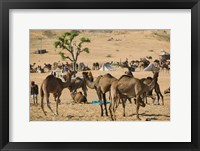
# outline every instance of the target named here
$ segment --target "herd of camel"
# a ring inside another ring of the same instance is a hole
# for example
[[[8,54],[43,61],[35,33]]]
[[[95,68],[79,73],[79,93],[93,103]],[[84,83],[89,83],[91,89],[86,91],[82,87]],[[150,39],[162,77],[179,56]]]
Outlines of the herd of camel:
[[[38,73],[43,73],[52,71],[61,70],[62,71],[65,67],[70,70],[73,70],[73,64],[68,62],[64,63],[64,64],[59,61],[58,62],[54,62],[53,64],[46,63],[45,62],[43,68],[41,65],[37,65],[36,67],[36,63],[30,64],[30,72],[33,73],[40,72]],[[105,63],[108,64],[124,68],[128,68],[130,69],[133,65],[135,69],[136,68],[142,70],[147,67],[150,63],[150,60],[153,58],[150,56],[145,56],[147,57],[141,58],[138,60],[131,60],[130,62],[126,61],[122,62],[113,62],[113,61]],[[76,64],[76,67],[77,71],[87,71],[92,69],[93,70],[99,70],[103,64],[102,64],[98,62],[94,62],[91,68],[91,69],[86,65],[82,62],[78,64]],[[170,69],[170,61],[166,59],[157,59],[154,61],[160,69],[160,71],[165,71],[163,70],[169,71]]]
[[[133,76],[131,71],[128,71],[118,79],[114,77],[108,73],[104,75],[99,75],[95,80],[91,80],[91,78],[88,72],[82,72],[83,78],[78,78],[72,79],[72,76],[77,73],[69,70],[68,72],[63,75],[64,82],[59,78],[55,77],[54,75],[50,75],[45,78],[41,85],[40,91],[41,99],[41,107],[44,114],[46,115],[47,113],[44,109],[44,97],[46,97],[47,107],[56,115],[58,115],[58,107],[61,101],[60,97],[64,88],[69,88],[71,95],[75,102],[80,102],[87,103],[87,87],[96,91],[98,98],[100,102],[100,113],[103,117],[105,110],[105,115],[108,116],[108,113],[106,99],[106,93],[109,92],[110,102],[109,110],[110,114],[112,120],[116,120],[116,116],[115,114],[116,110],[120,103],[122,104],[123,108],[123,116],[125,116],[125,105],[127,100],[131,101],[133,97],[136,105],[136,118],[140,121],[139,114],[139,107],[145,107],[145,99],[147,101],[147,96],[152,93],[153,88],[157,94],[158,104],[161,96],[162,101],[162,105],[164,105],[164,101],[163,96],[160,90],[160,87],[157,81],[158,81],[159,72],[154,73],[153,77],[149,77],[141,79],[136,78]],[[52,93],[54,97],[56,103],[56,107],[55,112],[51,108],[49,100],[50,93]],[[84,93],[84,94],[76,91],[81,87]],[[170,93],[170,89],[167,89],[165,93]]]

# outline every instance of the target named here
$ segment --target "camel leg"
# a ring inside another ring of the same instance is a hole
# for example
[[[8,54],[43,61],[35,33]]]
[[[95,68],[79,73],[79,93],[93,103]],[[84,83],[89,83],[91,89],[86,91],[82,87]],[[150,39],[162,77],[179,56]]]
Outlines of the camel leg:
[[[54,113],[50,105],[49,98],[50,94],[46,94],[47,107],[49,108],[52,113]]]
[[[160,87],[159,84],[156,90],[158,94],[159,95],[160,95],[159,99],[161,96],[162,101],[162,105],[164,105],[164,101],[163,96],[160,90]]]
[[[101,111],[101,116],[103,116],[103,112],[102,101],[101,92],[99,90],[97,93],[99,99]]]
[[[112,121],[116,120],[115,119],[114,110],[115,102],[111,102],[110,105],[109,109]]]
[[[164,99],[162,94],[160,92],[160,94],[162,101],[162,105],[164,105]]]
[[[160,99],[160,97],[158,92],[156,92],[157,98],[157,105],[160,105],[159,101]]]
[[[131,98],[128,98],[128,99],[130,103],[131,105],[132,103]]]
[[[115,99],[113,106],[112,104],[112,120],[115,121],[116,121],[116,117],[115,113],[119,104],[119,98],[117,101],[117,98],[113,98]]]
[[[87,88],[85,84],[83,87],[82,85],[82,89],[85,96],[87,99]]]
[[[44,109],[44,104],[43,106],[44,101],[43,103],[44,97],[45,96],[41,96],[41,107],[44,114],[46,117],[46,111]]]
[[[119,104],[119,100],[120,99],[116,100],[116,97],[111,98],[113,97],[111,97],[110,106],[109,108],[112,121],[115,121],[116,119],[115,112]],[[117,103],[117,101],[118,101],[118,102]]]
[[[109,108],[111,119],[113,120],[112,107],[113,103],[111,101],[110,104]]]
[[[136,116],[137,120],[141,120],[139,117],[139,113],[138,115],[140,104],[139,103],[141,98],[139,97],[141,96],[137,96],[136,99]]]
[[[54,115],[59,115],[58,112],[58,106],[61,101],[60,99],[61,93],[62,92],[58,93],[58,96],[56,102],[56,114]]]
[[[115,103],[114,109],[114,113],[118,107],[120,103],[120,99],[117,99]]]
[[[145,101],[147,105],[148,104],[147,99],[147,94],[145,92],[143,95],[144,103]],[[136,98],[136,100],[137,100],[137,99]]]
[[[102,94],[104,103],[106,115],[107,117],[108,115],[106,103],[106,97],[105,93]]]
[[[122,98],[122,102],[123,110],[123,115],[125,118],[125,108],[126,98]]]
[[[56,114],[54,115],[58,115],[58,109],[59,99],[57,99],[56,104]]]
[[[56,103],[57,94],[55,93],[53,94],[54,100]]]

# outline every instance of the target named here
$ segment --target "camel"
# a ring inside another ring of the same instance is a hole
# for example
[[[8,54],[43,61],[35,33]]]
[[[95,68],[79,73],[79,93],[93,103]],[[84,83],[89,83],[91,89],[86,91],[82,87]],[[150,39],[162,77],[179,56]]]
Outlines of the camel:
[[[83,91],[85,96],[87,97],[87,89],[88,91],[85,80],[83,79],[85,78],[76,77],[78,78],[72,79],[71,78],[70,85],[68,88],[70,92],[76,91],[77,89],[82,88]]]
[[[140,58],[140,60],[138,66],[140,69],[141,70],[147,67],[150,63],[150,61],[149,61],[145,58]]]
[[[93,63],[92,71],[93,70],[99,70],[100,68],[100,66],[98,62],[97,62]]]
[[[46,116],[46,111],[44,111],[43,100],[45,95],[47,103],[47,107],[55,114],[53,115],[58,115],[58,104],[61,102],[60,97],[62,93],[62,90],[65,88],[69,87],[71,79],[71,77],[73,73],[74,72],[69,72],[68,75],[65,75],[66,82],[62,82],[62,80],[52,75],[47,76],[43,82],[40,88],[41,100],[41,106],[42,110]],[[53,93],[54,99],[56,102],[56,113],[54,113],[50,105],[50,103],[49,99],[50,93]]]
[[[98,99],[99,97],[101,111],[101,115],[102,117],[104,113],[103,112],[102,100],[103,98],[105,109],[105,113],[107,117],[108,115],[108,113],[106,105],[106,94],[109,90],[110,92],[110,88],[113,81],[118,80],[110,74],[109,73],[102,76],[103,75],[98,76],[95,80],[94,82],[90,81],[88,76],[88,72],[84,72],[82,73],[85,80],[87,86],[92,89],[95,89],[97,93]]]
[[[39,65],[35,68],[36,72],[40,73],[44,73],[44,69],[40,66]]]
[[[34,63],[32,64],[34,65],[30,64],[30,73],[35,73],[36,71],[35,67],[34,69],[33,67],[34,67],[36,63]]]
[[[162,105],[164,105],[164,101],[163,96],[160,90],[160,87],[158,83],[157,82],[155,86],[152,90],[148,92],[146,92],[148,93],[144,95],[146,95],[145,100],[146,98],[146,104],[148,104],[147,101],[147,95],[149,95],[154,101],[153,102],[154,104],[155,99],[153,98],[152,93],[153,89],[155,90],[157,96],[158,102],[158,106],[159,104],[159,100],[161,96],[162,101]],[[151,83],[153,79],[150,77],[146,77],[148,78],[144,78],[140,79],[143,83],[148,85],[149,84]],[[126,71],[125,74],[130,76],[133,77],[133,75],[131,71]]]
[[[155,101],[155,100],[152,95],[152,93],[153,89],[154,89],[157,96],[157,103],[159,106],[160,103],[159,102],[160,96],[162,100],[162,105],[164,105],[164,101],[163,96],[160,90],[160,85],[156,82],[155,86],[151,91],[147,92],[146,96],[149,95],[153,100],[153,105]],[[142,79],[143,83],[148,85],[149,84],[151,83],[153,79],[150,77],[146,77],[148,78]],[[146,105],[147,103],[147,97],[145,98],[146,100]]]
[[[135,78],[128,75],[124,75],[120,77],[120,79],[113,82],[110,89],[111,93],[111,100],[109,109],[110,111],[111,118],[112,120],[116,120],[115,112],[118,106],[120,99],[122,99],[123,110],[123,114],[125,117],[125,102],[126,98],[136,98],[136,117],[139,121],[140,120],[138,112],[139,112],[139,107],[142,106],[144,107],[145,105],[142,100],[144,96],[144,94],[148,92],[153,89],[157,81],[158,77],[158,72],[155,72],[154,75],[153,79],[151,83],[147,85],[143,83],[140,79]],[[140,105],[141,104],[143,105]]]
[[[44,69],[43,67],[44,71],[48,72],[51,71],[52,67],[52,66],[53,65],[49,64],[44,63]]]
[[[34,67],[36,63],[34,63],[32,64],[34,65],[30,64],[30,69]]]
[[[87,103],[87,98],[81,93],[83,92],[78,92],[74,91],[70,93],[72,94],[71,95],[75,103]]]
[[[164,91],[164,94],[170,93],[170,87]]]

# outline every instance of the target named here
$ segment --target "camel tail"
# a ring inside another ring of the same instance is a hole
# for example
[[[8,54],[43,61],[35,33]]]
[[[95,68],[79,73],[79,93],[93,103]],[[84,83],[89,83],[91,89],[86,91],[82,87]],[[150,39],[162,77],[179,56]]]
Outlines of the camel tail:
[[[43,84],[42,84],[40,88],[40,94],[43,99],[44,96],[44,92],[42,88]]]
[[[45,111],[44,110],[44,106],[43,102],[44,98],[44,92],[42,88],[43,84],[42,84],[40,88],[41,102],[41,107],[44,114],[46,115]]]

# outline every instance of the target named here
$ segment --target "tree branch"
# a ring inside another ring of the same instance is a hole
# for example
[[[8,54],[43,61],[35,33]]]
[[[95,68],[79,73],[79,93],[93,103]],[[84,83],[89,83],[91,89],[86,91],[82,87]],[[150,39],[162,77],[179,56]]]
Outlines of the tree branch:
[[[74,61],[68,56],[65,58],[68,59],[72,62]]]

